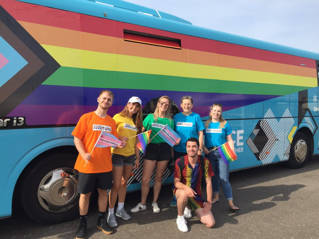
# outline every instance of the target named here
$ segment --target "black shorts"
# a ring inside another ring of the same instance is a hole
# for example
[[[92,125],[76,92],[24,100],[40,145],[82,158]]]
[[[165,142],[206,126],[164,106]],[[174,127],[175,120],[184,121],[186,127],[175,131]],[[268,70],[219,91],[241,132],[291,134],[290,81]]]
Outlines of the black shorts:
[[[83,173],[79,173],[78,183],[77,187],[78,191],[78,193],[82,194],[86,194],[92,192],[97,188],[107,190],[107,189],[111,189],[112,185],[112,180],[113,180],[112,176],[112,172],[108,172],[106,173],[95,173],[89,174]]]
[[[136,155],[125,156],[117,154],[113,154],[112,157],[112,162],[113,166],[134,166],[136,158]]]
[[[166,143],[161,143],[157,144],[152,143],[148,144],[146,149],[146,153],[144,157],[145,160],[150,160],[161,161],[170,160],[171,158],[171,147]]]

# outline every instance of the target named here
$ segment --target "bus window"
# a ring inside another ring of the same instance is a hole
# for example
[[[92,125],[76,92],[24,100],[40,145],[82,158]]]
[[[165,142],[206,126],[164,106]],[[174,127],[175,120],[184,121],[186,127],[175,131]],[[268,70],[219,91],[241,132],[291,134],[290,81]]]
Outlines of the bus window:
[[[162,47],[166,47],[178,49],[181,49],[181,40],[163,36],[155,35],[147,33],[138,32],[129,30],[124,30],[124,40],[127,41],[145,44],[153,45]]]

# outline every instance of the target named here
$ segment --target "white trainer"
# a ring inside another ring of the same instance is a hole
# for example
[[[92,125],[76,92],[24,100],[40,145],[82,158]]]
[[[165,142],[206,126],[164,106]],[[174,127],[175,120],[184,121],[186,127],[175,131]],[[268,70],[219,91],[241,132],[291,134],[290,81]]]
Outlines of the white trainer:
[[[158,202],[154,202],[152,203],[153,213],[160,213],[160,209],[157,203]]]
[[[186,221],[184,217],[185,216],[178,216],[176,220],[177,227],[179,231],[184,232],[188,232],[187,222]]]
[[[147,207],[145,207],[147,206],[140,203],[138,203],[135,207],[130,210],[132,213],[135,213],[146,210]]]
[[[190,209],[187,207],[185,207],[184,212],[184,216],[187,220],[188,219],[192,218],[192,214],[191,209]]]

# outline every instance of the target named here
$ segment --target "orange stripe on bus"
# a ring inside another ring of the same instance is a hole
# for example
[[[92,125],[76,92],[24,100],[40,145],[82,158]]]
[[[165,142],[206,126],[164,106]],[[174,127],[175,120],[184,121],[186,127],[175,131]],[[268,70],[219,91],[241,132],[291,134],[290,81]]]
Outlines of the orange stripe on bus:
[[[269,72],[310,77],[317,77],[317,73],[315,68],[308,68],[278,63],[233,56],[219,54],[193,50],[183,48],[179,50],[154,46],[126,41],[115,37],[111,37],[65,29],[26,22],[20,22],[33,36],[41,44],[46,44],[78,49],[100,52],[135,56],[182,62],[187,62],[191,59],[190,63],[195,64],[217,66],[265,72]]]

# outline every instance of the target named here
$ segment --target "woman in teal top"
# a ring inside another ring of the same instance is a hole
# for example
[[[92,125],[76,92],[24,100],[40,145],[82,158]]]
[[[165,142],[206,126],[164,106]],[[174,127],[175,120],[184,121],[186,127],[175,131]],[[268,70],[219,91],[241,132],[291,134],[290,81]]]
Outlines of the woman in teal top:
[[[155,168],[156,168],[156,172],[154,182],[153,193],[154,191],[152,207],[154,213],[159,213],[160,209],[157,203],[162,183],[162,176],[165,170],[170,159],[172,158],[173,150],[157,133],[166,125],[167,125],[174,129],[174,122],[171,116],[171,99],[167,96],[163,96],[158,99],[156,108],[153,114],[149,114],[143,121],[143,126],[145,131],[152,130],[150,138],[151,142],[146,149],[146,153],[144,156],[143,173],[141,189],[141,202],[131,209],[131,212],[134,213],[141,211],[146,210],[146,202],[149,191],[150,185],[151,177]]]
[[[205,144],[204,151],[211,163],[215,174],[212,179],[213,183],[213,198],[212,202],[215,203],[219,201],[219,186],[221,183],[223,190],[224,194],[228,202],[231,211],[235,211],[240,210],[233,202],[232,188],[229,179],[229,166],[222,159],[218,152],[217,147],[227,142],[234,151],[234,143],[231,136],[232,130],[228,122],[222,118],[222,106],[219,104],[213,104],[210,109],[210,118],[206,121],[205,136]]]

